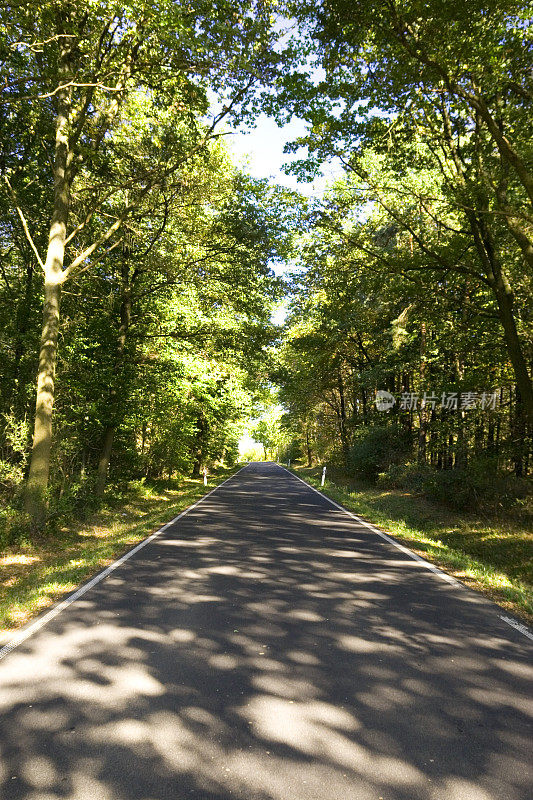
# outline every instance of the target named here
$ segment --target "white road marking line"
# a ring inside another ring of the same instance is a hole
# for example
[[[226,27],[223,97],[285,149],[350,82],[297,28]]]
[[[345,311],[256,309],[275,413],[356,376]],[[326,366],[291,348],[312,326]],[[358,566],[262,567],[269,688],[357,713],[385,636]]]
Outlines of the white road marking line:
[[[245,465],[198,500],[137,545],[70,595],[32,623],[25,626],[0,650],[0,660],[36,632],[41,629],[64,610],[85,594],[92,588],[103,580],[111,573],[180,519],[194,509],[211,495],[241,472],[249,465]]]
[[[311,485],[294,473],[288,471],[285,467],[281,467],[291,475],[325,499],[332,505],[346,514],[360,524],[364,526],[406,554],[414,560],[422,564],[431,571],[438,575],[452,585],[459,587],[464,588],[463,584],[440,570],[430,563],[395,540],[360,517],[351,512]]]
[[[297,475],[279,464],[279,467],[325,499],[335,507],[345,513],[357,522],[370,530],[406,554],[414,560],[422,564],[429,570],[457,588],[467,589],[463,584],[439,569],[389,536],[333,500],[308,483]],[[516,621],[509,617],[500,616],[500,619],[533,641],[533,635],[525,625]]]
[[[509,617],[504,616],[500,616],[500,619],[507,623],[509,625],[517,630],[528,638],[533,641],[533,635],[525,625]]]

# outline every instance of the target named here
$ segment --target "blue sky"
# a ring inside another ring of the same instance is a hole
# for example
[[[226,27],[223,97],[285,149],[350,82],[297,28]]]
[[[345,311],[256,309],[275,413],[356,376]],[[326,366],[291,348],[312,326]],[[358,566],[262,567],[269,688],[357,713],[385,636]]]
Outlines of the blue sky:
[[[296,118],[280,128],[273,119],[261,114],[254,128],[246,129],[229,134],[226,138],[227,146],[233,154],[238,165],[243,165],[248,173],[258,178],[269,178],[278,183],[297,190],[306,195],[321,194],[328,180],[342,173],[340,165],[330,164],[323,164],[323,176],[316,179],[311,183],[298,182],[295,176],[285,174],[282,169],[282,165],[298,159],[296,154],[286,154],[282,152],[286,143],[304,134],[306,130],[304,121]]]
[[[282,127],[278,127],[274,120],[262,114],[257,120],[257,124],[254,128],[233,133],[225,137],[227,146],[233,155],[235,162],[256,178],[268,178],[275,182],[297,190],[308,195],[318,190],[318,186],[308,183],[299,183],[294,176],[286,174],[282,168],[283,164],[292,161],[297,157],[293,154],[284,154],[283,149],[286,143],[301,135],[305,132],[305,124],[300,120],[292,122]],[[272,321],[280,326],[284,321],[287,311],[284,301],[272,316]],[[274,268],[277,274],[283,274],[286,265],[276,265]],[[249,441],[246,446],[252,446]]]
[[[285,154],[283,150],[286,143],[304,134],[306,129],[304,120],[295,119],[280,128],[272,118],[262,115],[258,118],[256,127],[231,133],[225,137],[226,143],[235,160],[236,164],[243,167],[247,172],[257,178],[269,178],[274,182],[296,190],[307,196],[322,194],[327,183],[343,172],[340,165],[324,164],[322,170],[323,174],[310,183],[297,181],[295,176],[285,174],[282,166],[299,158],[296,154]],[[286,315],[286,310],[283,304],[273,315],[273,321],[277,324],[282,324]],[[283,274],[285,267],[281,266],[274,269],[279,274]]]

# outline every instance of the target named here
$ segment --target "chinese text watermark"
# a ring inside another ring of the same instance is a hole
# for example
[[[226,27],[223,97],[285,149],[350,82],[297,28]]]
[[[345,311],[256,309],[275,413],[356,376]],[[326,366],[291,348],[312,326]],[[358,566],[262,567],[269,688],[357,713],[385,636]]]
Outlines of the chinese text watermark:
[[[388,411],[396,406],[403,411],[419,411],[427,409],[433,410],[440,409],[449,411],[490,410],[496,409],[499,399],[499,390],[489,391],[442,392],[438,395],[431,392],[403,392],[396,396],[386,390],[378,390],[376,394],[375,403],[378,411]]]

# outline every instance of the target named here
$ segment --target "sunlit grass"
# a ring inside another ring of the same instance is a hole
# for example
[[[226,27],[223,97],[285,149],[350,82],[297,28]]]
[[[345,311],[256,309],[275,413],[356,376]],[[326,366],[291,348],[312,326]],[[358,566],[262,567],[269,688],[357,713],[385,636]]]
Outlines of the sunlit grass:
[[[0,644],[8,640],[14,629],[27,622],[31,617],[76,588],[137,543],[145,538],[232,474],[234,469],[219,470],[210,478],[208,487],[204,487],[202,479],[185,478],[167,483],[159,482],[154,486],[140,482],[131,483],[124,502],[118,508],[112,505],[105,507],[85,521],[63,527],[55,533],[34,542],[8,548],[0,554]]]
[[[492,518],[471,514],[459,514],[406,491],[384,490],[359,483],[340,473],[329,471],[334,480],[327,479],[324,487],[320,487],[321,468],[308,469],[297,467],[295,472],[349,510],[377,526],[417,553],[476,590],[480,591],[504,608],[533,624],[533,533],[523,527],[516,521]]]

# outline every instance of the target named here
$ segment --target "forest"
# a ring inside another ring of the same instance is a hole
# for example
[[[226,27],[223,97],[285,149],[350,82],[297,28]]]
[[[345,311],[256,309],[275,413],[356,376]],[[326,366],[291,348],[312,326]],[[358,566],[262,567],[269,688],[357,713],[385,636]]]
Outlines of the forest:
[[[430,3],[431,15],[423,13],[424,4],[331,2],[319,7],[305,3],[297,13],[308,75],[286,72],[280,94],[286,109],[307,117],[309,133],[294,143],[292,151],[308,150],[291,168],[304,179],[326,157],[339,159],[345,172],[308,210],[306,230],[296,237],[288,314],[280,347],[277,377],[286,414],[279,433],[295,437],[284,456],[336,464],[350,473],[387,487],[415,489],[457,508],[525,512],[531,522],[532,383],[533,151],[527,122],[533,96],[530,3]]]
[[[108,483],[198,472],[209,462],[235,463],[241,426],[266,382],[265,351],[274,338],[269,314],[282,289],[271,267],[284,254],[288,198],[282,188],[250,178],[231,163],[221,128],[247,117],[254,95],[253,71],[268,74],[272,33],[266,11],[217,2],[186,10],[171,2],[155,7],[104,2],[59,4],[8,4],[2,18],[2,162],[1,227],[2,249],[0,303],[2,360],[0,473],[5,543],[43,527],[51,517],[68,514],[99,501]],[[217,92],[218,108],[212,113],[209,96]]]
[[[332,467],[371,484],[417,492],[452,507],[511,515],[530,525],[533,415],[533,155],[530,127],[533,93],[531,3],[519,1],[324,0],[320,3],[265,0],[193,0],[189,2],[3,2],[0,17],[1,94],[0,221],[0,547],[11,547],[101,506],[107,495],[129,482],[171,479],[237,463],[239,438],[247,428],[271,458]],[[233,160],[226,137],[254,125],[262,113],[283,124],[295,118],[305,121],[307,132],[287,145],[288,169],[303,185],[334,160],[343,170],[320,194],[299,193],[271,180],[254,178]],[[271,316],[282,301],[288,311],[283,325],[275,325]]]

